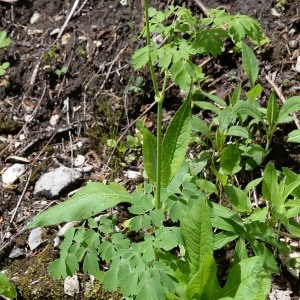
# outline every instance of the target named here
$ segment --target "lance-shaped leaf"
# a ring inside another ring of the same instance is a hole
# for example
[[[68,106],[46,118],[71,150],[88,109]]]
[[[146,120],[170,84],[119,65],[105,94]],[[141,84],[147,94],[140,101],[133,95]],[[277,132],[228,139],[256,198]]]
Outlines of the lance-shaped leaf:
[[[250,82],[251,89],[254,87],[256,79],[257,79],[259,71],[259,68],[257,59],[252,49],[243,42],[242,43],[242,62],[244,70]]]
[[[165,134],[164,139],[162,145],[162,157],[161,184],[166,187],[171,181],[174,176],[177,172],[183,162],[187,149],[190,138],[191,126],[191,101],[189,96],[188,98],[180,108],[175,115],[168,128]]]
[[[126,189],[117,183],[111,183],[110,185],[106,185],[94,182],[87,185],[69,199],[57,205],[50,208],[36,216],[26,228],[32,228],[40,226],[44,226],[53,225],[69,221],[78,221],[87,219],[109,208],[111,208],[122,202],[132,202],[132,195],[128,193]]]
[[[157,140],[147,128],[143,128],[143,157],[145,170],[150,182],[155,184],[156,180],[156,176],[157,156]]]
[[[280,123],[284,122],[289,113],[300,112],[300,96],[295,96],[287,99],[286,101],[282,106],[279,111],[278,116],[277,122]]]
[[[191,276],[193,276],[199,271],[201,262],[205,254],[213,255],[213,235],[210,214],[210,212],[205,198],[202,198],[191,208],[184,218],[181,223],[181,230],[186,247],[187,254],[187,258],[191,272]]]

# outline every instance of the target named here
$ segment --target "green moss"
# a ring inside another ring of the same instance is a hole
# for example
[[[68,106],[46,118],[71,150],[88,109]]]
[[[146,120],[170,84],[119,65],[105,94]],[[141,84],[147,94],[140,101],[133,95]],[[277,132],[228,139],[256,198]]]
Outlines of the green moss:
[[[14,134],[18,132],[20,130],[21,126],[18,122],[11,119],[9,119],[5,120],[4,116],[0,114],[0,134]]]

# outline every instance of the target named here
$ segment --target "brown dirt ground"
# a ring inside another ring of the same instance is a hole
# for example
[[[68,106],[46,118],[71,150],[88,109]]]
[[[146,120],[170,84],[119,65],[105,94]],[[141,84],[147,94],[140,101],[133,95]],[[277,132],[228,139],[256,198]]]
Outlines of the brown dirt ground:
[[[47,263],[57,255],[52,246],[53,230],[47,230],[46,235],[47,240],[37,252],[28,251],[24,258],[9,260],[8,255],[14,247],[27,247],[28,232],[19,234],[24,225],[43,208],[51,203],[48,199],[35,199],[32,193],[34,184],[40,175],[61,163],[68,167],[72,167],[72,157],[83,153],[87,163],[93,165],[93,171],[85,177],[83,184],[89,179],[98,180],[117,178],[127,185],[133,184],[125,179],[120,165],[121,161],[132,170],[139,170],[141,162],[139,151],[131,162],[114,154],[110,160],[111,150],[105,145],[108,138],[118,138],[127,131],[132,134],[135,129],[127,126],[145,111],[152,100],[152,92],[148,73],[140,72],[144,79],[144,84],[138,93],[129,92],[128,88],[137,76],[131,68],[130,59],[135,50],[144,43],[137,38],[143,24],[143,0],[128,0],[128,5],[122,6],[119,0],[80,1],[78,8],[84,3],[83,7],[68,23],[60,39],[53,30],[62,27],[74,2],[67,0],[20,0],[13,4],[0,1],[0,29],[6,30],[13,43],[8,48],[0,50],[0,62],[9,61],[10,66],[5,77],[0,78],[0,173],[14,161],[13,155],[29,159],[23,179],[14,185],[0,190],[0,259],[0,269],[9,269],[19,291],[20,299],[74,299],[63,294],[61,282],[52,281],[46,271]],[[299,77],[292,69],[300,50],[299,45],[293,48],[291,41],[299,41],[300,29],[299,0],[287,0],[283,8],[276,8],[277,1],[253,0],[246,1],[202,0],[208,8],[223,7],[231,13],[239,12],[258,18],[271,41],[259,55],[261,70],[260,82],[266,89],[266,96],[271,86],[265,81],[265,74],[277,71],[276,82],[285,97],[296,95],[299,89]],[[226,52],[216,60],[211,61],[203,69],[213,79],[207,88],[225,98],[243,76],[236,62],[237,58]],[[299,148],[284,148],[279,145],[271,156],[278,166],[292,167],[296,172],[300,172]],[[203,13],[195,1],[149,1],[162,10],[167,4],[184,5],[201,17]],[[295,299],[299,299],[299,286],[283,273],[281,278],[274,278],[274,283],[285,289],[291,285]],[[165,105],[165,117],[170,116],[181,100],[177,90],[173,88],[167,98],[173,98],[173,102]],[[98,286],[98,291],[91,295],[78,294],[75,299],[113,299],[113,295],[104,295]],[[15,218],[11,221],[11,216],[23,191],[28,173],[32,171],[30,182]],[[150,110],[144,115],[151,128],[154,111]],[[54,72],[68,65],[66,76],[59,76]],[[49,122],[52,116],[57,116],[58,120],[53,126]],[[35,13],[41,14],[36,22],[30,21]],[[85,146],[79,149],[73,146],[80,142]],[[271,12],[275,8],[280,15],[274,16]],[[69,110],[64,108],[67,98],[69,103]],[[31,114],[33,120],[27,120]],[[82,276],[81,283],[86,281]]]

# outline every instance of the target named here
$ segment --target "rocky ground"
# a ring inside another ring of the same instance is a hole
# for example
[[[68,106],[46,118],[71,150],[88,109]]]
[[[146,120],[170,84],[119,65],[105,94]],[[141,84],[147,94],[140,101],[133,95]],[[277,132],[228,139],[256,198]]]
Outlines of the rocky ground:
[[[89,288],[90,279],[82,276],[80,280],[80,293],[73,296],[65,295],[62,281],[52,281],[47,273],[47,264],[55,258],[57,254],[52,242],[56,229],[45,229],[42,233],[42,243],[36,248],[28,244],[28,231],[22,231],[29,220],[39,212],[67,197],[68,193],[83,185],[89,180],[104,181],[110,179],[117,180],[128,186],[133,185],[139,180],[137,172],[142,172],[138,135],[134,143],[126,142],[124,151],[114,151],[114,140],[119,142],[135,134],[135,121],[142,116],[148,127],[153,130],[152,93],[149,74],[145,72],[134,73],[130,62],[131,56],[143,43],[139,38],[139,32],[144,27],[143,0],[105,0],[69,1],[21,0],[14,2],[10,0],[0,0],[0,29],[6,30],[13,44],[4,49],[0,49],[0,63],[8,61],[10,65],[5,76],[0,77],[0,172],[2,176],[0,183],[0,270],[7,270],[17,286],[21,299],[114,299],[118,299],[118,295],[104,294],[99,285]],[[297,59],[300,55],[299,37],[300,29],[299,0],[276,1],[251,0],[247,1],[207,0],[178,0],[154,1],[150,4],[162,10],[168,4],[183,5],[189,8],[200,17],[204,14],[202,4],[209,8],[223,8],[232,13],[238,12],[249,15],[259,20],[271,41],[259,54],[261,74],[260,83],[266,88],[272,88],[264,75],[275,74],[274,81],[286,98],[300,93],[300,74],[295,69]],[[235,58],[228,52],[222,56],[205,64],[204,71],[212,80],[207,89],[224,98],[232,91],[240,78],[240,71]],[[273,289],[277,291],[270,299],[299,299],[299,286],[287,273],[280,278],[274,278]],[[300,172],[299,148],[283,149],[279,147],[273,154],[278,166],[292,166],[295,172]],[[168,120],[181,101],[178,90],[174,88],[169,91],[163,117]],[[68,173],[72,182],[62,184],[60,178],[67,178]],[[44,185],[52,182],[50,189]],[[235,80],[227,80],[232,75]],[[13,166],[16,170],[10,174]]]

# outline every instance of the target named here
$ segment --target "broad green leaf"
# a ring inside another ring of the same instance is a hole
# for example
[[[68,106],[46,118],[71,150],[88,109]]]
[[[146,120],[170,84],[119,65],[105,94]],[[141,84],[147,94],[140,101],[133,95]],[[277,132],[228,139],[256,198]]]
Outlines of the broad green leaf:
[[[142,48],[137,50],[132,57],[132,61],[134,69],[135,70],[137,70],[145,66],[149,61],[149,48],[150,47],[146,46]]]
[[[150,182],[153,183],[157,182],[156,181],[156,176],[157,156],[157,144],[156,139],[152,133],[146,128],[144,128],[143,131],[143,157],[145,170]]]
[[[213,235],[211,223],[210,212],[205,198],[200,198],[196,204],[191,208],[183,219],[180,226],[183,238],[186,246],[187,256],[188,261],[191,272],[191,276],[193,276],[199,271],[201,262],[205,254],[212,255],[213,253]]]
[[[217,118],[219,124],[219,128],[220,132],[225,133],[230,125],[234,123],[237,117],[236,113],[233,111],[232,107],[227,107],[223,109],[222,109],[218,115]]]
[[[278,116],[277,122],[280,123],[284,122],[288,114],[298,112],[300,111],[300,96],[295,96],[287,99],[286,101],[281,107],[279,111]]]
[[[269,212],[268,206],[267,208],[266,206],[262,208],[259,207],[255,208],[247,219],[247,221],[248,219],[250,224],[253,222],[257,221],[265,223],[267,215]]]
[[[219,182],[220,182],[222,186],[225,186],[227,183],[228,179],[228,175],[221,173],[212,166],[210,167],[213,173],[216,177]]]
[[[69,221],[78,221],[87,219],[109,208],[111,208],[122,202],[132,203],[132,196],[126,190],[124,187],[117,183],[112,183],[109,185],[93,182],[83,188],[69,199],[61,203],[50,208],[36,216],[27,226],[27,228],[32,228],[40,226],[46,226],[58,224]]]
[[[243,118],[246,116],[250,116],[255,119],[259,121],[262,121],[262,113],[258,110],[254,104],[241,100],[237,102],[233,108],[236,113],[241,117]]]
[[[165,134],[162,144],[162,157],[161,182],[163,186],[167,186],[171,181],[179,169],[184,160],[190,138],[191,126],[191,101],[189,96],[188,98],[176,113],[168,128]]]
[[[260,166],[267,152],[266,151],[261,145],[257,144],[253,144],[253,145],[246,146],[244,145],[240,145],[240,150],[242,150],[242,156],[246,157],[245,169],[248,170],[252,170]]]
[[[272,127],[275,123],[276,125],[278,113],[278,105],[275,93],[273,90],[268,100],[267,111],[267,119],[269,126],[271,126]]]
[[[233,209],[239,212],[251,212],[251,202],[248,196],[244,191],[237,187],[233,185],[228,185],[224,187],[225,192],[231,205],[232,205]]]
[[[256,255],[261,257],[262,258],[264,267],[273,272],[277,274],[279,273],[279,271],[277,263],[273,253],[267,248],[255,239],[248,235],[247,236],[247,240],[250,244],[255,254]]]
[[[241,159],[240,152],[237,146],[233,145],[234,144],[230,144],[225,147],[221,153],[220,160],[221,170],[226,174],[231,176],[235,174],[241,170],[241,165],[240,167]]]
[[[300,238],[300,224],[294,220],[293,219],[289,219],[287,224],[286,225],[287,228],[289,232],[290,233],[296,237]]]
[[[298,130],[294,130],[289,133],[288,136],[287,142],[294,143],[300,143],[300,129],[296,129]]]
[[[218,297],[214,298],[219,300],[228,299],[233,299],[240,300],[245,299],[254,300],[258,300],[257,295],[260,289],[259,273],[263,270],[263,263],[262,258],[258,257],[252,257],[243,260],[234,266],[229,273],[227,281],[223,289],[219,293]]]
[[[217,106],[210,102],[204,101],[193,101],[194,104],[199,107],[203,110],[209,110],[217,114],[221,113],[220,112],[220,110]]]
[[[254,238],[265,242],[271,245],[279,250],[279,252],[284,253],[288,253],[289,251],[289,247],[285,244],[287,243],[278,242],[274,231],[264,223],[259,221],[254,221],[246,225],[246,228],[247,234]]]
[[[213,216],[211,220],[212,224],[213,227],[216,228],[234,233],[237,235],[243,235],[245,231],[245,227],[243,221],[239,215],[228,208],[222,205],[216,204],[217,203],[212,203],[213,207]]]
[[[248,183],[244,190],[247,194],[248,193],[260,183],[261,183],[262,179],[262,177],[258,177],[260,178],[257,178]]]
[[[211,194],[212,193],[216,193],[214,194],[218,195],[218,190],[215,184],[212,182],[208,180],[204,179],[196,179],[195,182],[199,188],[206,192],[207,193]]]
[[[253,88],[257,79],[259,71],[259,68],[258,61],[252,49],[243,42],[242,43],[242,62],[244,70],[250,82],[250,85],[251,89]]]
[[[214,235],[214,250],[220,249],[232,241],[238,238],[239,236],[232,232],[230,232],[224,231],[226,232],[221,232]]]
[[[198,272],[194,275],[188,284],[186,288],[186,297],[189,299],[200,299],[213,300],[215,295],[220,291],[220,287],[217,278],[217,266],[213,256],[205,253],[200,265]]]
[[[248,252],[246,246],[245,240],[242,238],[240,238],[236,244],[235,248],[234,259],[234,264],[236,264],[243,260],[248,258]]]
[[[251,90],[246,93],[247,99],[250,100],[251,103],[255,103],[255,102],[261,94],[263,90],[263,88],[260,84],[256,84]]]
[[[205,121],[193,115],[191,121],[191,130],[197,132],[203,133],[205,136],[210,137],[210,131],[208,126]]]
[[[226,133],[227,136],[234,136],[241,137],[247,139],[251,139],[249,133],[245,127],[239,126],[231,126]]]
[[[275,194],[275,196],[278,192],[278,181],[277,183],[278,177],[277,172],[274,166],[270,161],[266,166],[264,170],[263,176],[262,191],[264,198],[268,200],[268,201],[272,201],[272,195]]]

